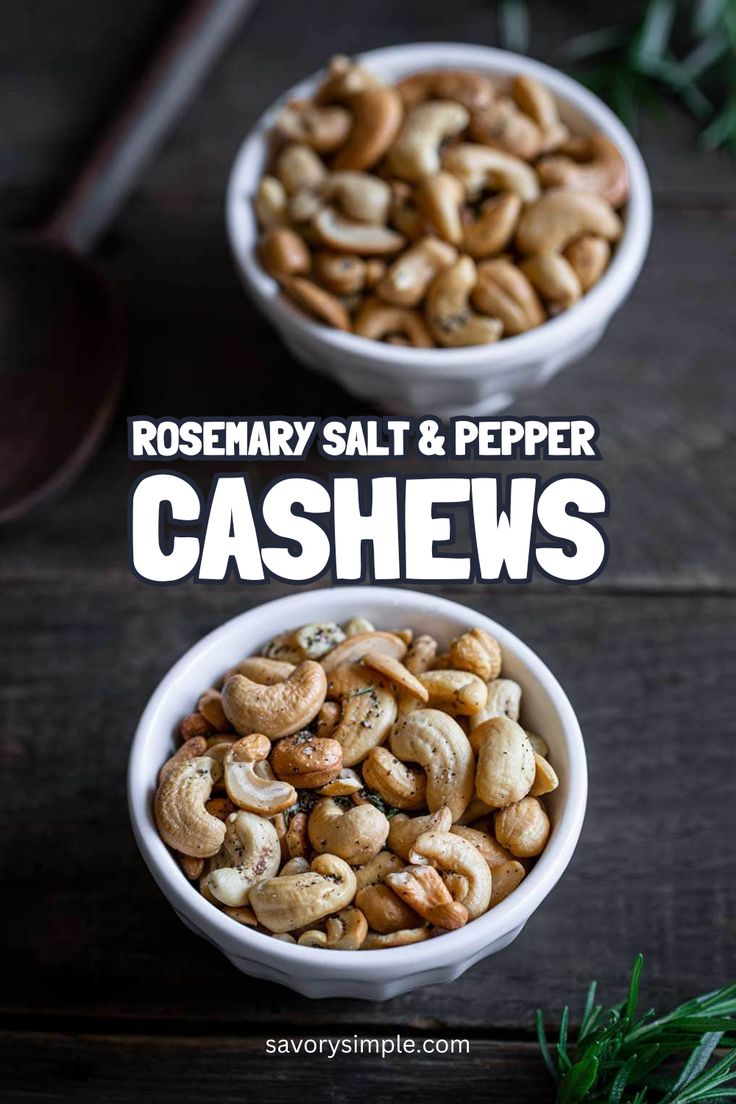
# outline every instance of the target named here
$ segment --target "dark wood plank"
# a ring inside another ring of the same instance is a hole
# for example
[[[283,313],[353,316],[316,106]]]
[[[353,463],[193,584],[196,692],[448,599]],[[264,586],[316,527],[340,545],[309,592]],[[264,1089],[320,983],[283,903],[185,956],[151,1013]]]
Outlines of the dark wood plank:
[[[535,1006],[555,1009],[566,1000],[578,1006],[587,977],[598,976],[605,995],[618,1000],[628,965],[638,949],[647,953],[647,988],[664,1005],[724,982],[736,974],[736,948],[730,928],[736,883],[730,779],[734,733],[733,708],[725,690],[736,658],[735,601],[703,596],[655,598],[566,591],[553,595],[471,589],[448,591],[471,607],[487,611],[524,637],[556,671],[578,711],[587,742],[592,777],[589,813],[581,844],[566,876],[511,949],[480,964],[452,986],[421,991],[377,1007],[354,1001],[310,1002],[276,986],[239,979],[227,962],[179,924],[142,865],[127,824],[123,783],[128,745],[138,715],[158,679],[184,648],[220,621],[265,596],[234,587],[157,589],[92,575],[76,582],[37,579],[32,587],[6,587],[0,643],[0,714],[3,718],[0,888],[6,952],[0,1008],[7,1024],[25,1023],[28,1015],[235,1024],[239,1033],[272,1022],[366,1024],[530,1029]]]
[[[420,1099],[422,1094],[454,1104],[471,1100],[535,1102],[549,1097],[550,1080],[533,1043],[471,1041],[468,1054],[462,1056],[418,1053],[381,1058],[374,1053],[339,1055],[334,1059],[307,1054],[274,1056],[266,1052],[266,1039],[181,1037],[175,1038],[69,1035],[8,1035],[0,1036],[0,1065],[9,1071],[4,1078],[3,1097],[6,1104],[73,1100],[78,1104],[97,1104],[101,1099],[112,1104],[125,1104],[141,1095],[164,1104],[196,1104],[205,1099],[215,1099],[224,1104],[241,1104],[266,1097],[276,1104],[291,1104],[299,1096],[319,1093],[321,1100],[342,1101],[360,1096],[378,1104],[391,1104],[398,1099]],[[417,1038],[417,1048],[424,1046],[424,1039]]]

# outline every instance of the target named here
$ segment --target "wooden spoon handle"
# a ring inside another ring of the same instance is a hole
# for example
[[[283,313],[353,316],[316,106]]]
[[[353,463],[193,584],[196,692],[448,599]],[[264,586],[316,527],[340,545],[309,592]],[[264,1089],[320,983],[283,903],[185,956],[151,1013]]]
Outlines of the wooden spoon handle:
[[[145,164],[194,95],[214,62],[231,39],[255,0],[192,0],[163,45],[157,52],[142,79],[92,153],[60,207],[45,228],[44,235],[82,252],[90,250],[115,216],[138,179]]]

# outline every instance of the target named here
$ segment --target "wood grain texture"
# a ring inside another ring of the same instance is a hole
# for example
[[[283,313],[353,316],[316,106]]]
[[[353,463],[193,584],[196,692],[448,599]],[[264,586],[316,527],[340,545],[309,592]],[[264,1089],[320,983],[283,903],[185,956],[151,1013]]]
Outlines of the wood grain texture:
[[[626,966],[640,948],[649,956],[646,981],[663,1004],[724,981],[736,968],[732,923],[736,868],[731,839],[734,817],[728,789],[734,733],[733,709],[722,689],[736,660],[735,601],[709,597],[628,597],[569,591],[551,596],[448,589],[451,596],[499,619],[541,653],[561,680],[580,716],[589,754],[591,789],[588,819],[575,859],[559,886],[509,950],[478,965],[452,986],[421,991],[376,1007],[353,1001],[310,1002],[271,984],[237,980],[225,958],[182,928],[145,870],[128,828],[123,785],[128,746],[138,716],[156,682],[181,651],[212,627],[261,598],[243,587],[154,589],[93,578],[60,590],[56,580],[37,581],[33,589],[10,589],[6,596],[0,665],[6,674],[0,693],[5,732],[0,809],[6,964],[0,1009],[13,1022],[35,1011],[47,1015],[231,1023],[367,1023],[530,1029],[532,1009],[580,1001],[584,979],[596,974],[605,992],[617,1000]]]

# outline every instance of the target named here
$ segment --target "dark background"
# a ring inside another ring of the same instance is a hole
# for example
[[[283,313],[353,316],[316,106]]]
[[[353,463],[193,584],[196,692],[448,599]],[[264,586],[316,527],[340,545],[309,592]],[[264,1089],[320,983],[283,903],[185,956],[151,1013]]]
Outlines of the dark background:
[[[124,770],[135,721],[157,681],[184,649],[222,620],[282,589],[192,586],[159,589],[134,581],[127,568],[125,522],[128,487],[142,469],[126,460],[124,414],[358,414],[357,402],[298,367],[242,296],[224,241],[223,196],[227,172],[240,140],[262,109],[282,90],[332,55],[401,41],[441,39],[497,44],[497,6],[484,0],[263,1],[97,251],[101,267],[120,289],[130,318],[130,373],[116,423],[96,461],[68,494],[0,533],[0,682],[3,981],[0,987],[0,1036],[5,1100],[127,1101],[142,1093],[158,1100],[316,1099],[337,1102],[359,1094],[381,1104],[404,1094],[451,1100],[547,1100],[551,1095],[532,1038],[532,1010],[580,1002],[588,977],[598,976],[604,998],[619,1000],[635,952],[646,952],[645,997],[663,1007],[734,978],[736,957],[732,692],[735,652],[733,312],[736,165],[727,155],[700,153],[692,124],[674,108],[644,122],[639,137],[652,177],[656,207],[653,247],[640,282],[598,349],[513,410],[520,414],[587,414],[599,420],[604,463],[596,467],[612,498],[610,565],[596,582],[579,590],[536,581],[533,587],[447,588],[448,594],[499,619],[529,642],[558,674],[580,716],[590,755],[590,810],[578,851],[565,878],[510,949],[481,963],[451,986],[425,989],[377,1006],[349,1000],[316,1002],[236,973],[218,952],[186,931],[157,891],[135,849],[125,810]],[[48,213],[96,133],[181,5],[171,0],[30,2],[0,5],[1,207],[5,227],[33,225]],[[264,1037],[396,1032],[471,1038],[471,1058],[272,1059],[264,1056]],[[548,61],[569,37],[611,18],[596,5],[532,3],[532,52]],[[255,484],[268,482],[273,469],[253,466]]]

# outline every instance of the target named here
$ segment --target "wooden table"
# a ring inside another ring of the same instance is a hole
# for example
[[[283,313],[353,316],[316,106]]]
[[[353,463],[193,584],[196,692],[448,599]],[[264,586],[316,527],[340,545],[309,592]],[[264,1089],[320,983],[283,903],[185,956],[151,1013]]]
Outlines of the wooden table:
[[[425,1094],[448,1101],[550,1099],[550,1090],[532,1038],[533,1009],[580,1003],[587,978],[597,976],[605,999],[618,1000],[634,953],[646,953],[645,994],[664,1006],[734,978],[736,959],[733,768],[736,586],[733,375],[734,161],[697,152],[692,126],[675,112],[643,126],[640,138],[657,195],[654,240],[645,273],[598,350],[516,408],[519,414],[588,414],[599,420],[604,461],[596,470],[612,497],[610,565],[593,585],[577,589],[536,582],[530,587],[448,588],[448,594],[501,620],[530,643],[558,674],[579,713],[590,755],[591,789],[588,819],[570,870],[515,944],[448,987],[429,988],[378,1006],[350,1000],[315,1002],[236,974],[220,954],[179,925],[142,864],[128,826],[124,790],[127,751],[136,719],[159,678],[184,649],[220,621],[278,591],[237,586],[153,588],[133,580],[126,562],[126,494],[139,469],[125,458],[124,414],[358,413],[357,401],[299,369],[239,291],[225,244],[222,211],[226,172],[242,134],[278,91],[334,53],[413,39],[497,40],[494,5],[483,0],[452,4],[435,0],[378,0],[362,5],[333,0],[264,2],[154,166],[100,251],[101,264],[122,292],[130,316],[131,368],[117,423],[96,462],[68,495],[1,533],[2,918],[5,937],[0,1004],[5,1101],[128,1101],[142,1094],[157,1101],[346,1100],[358,1094],[376,1104]],[[63,12],[50,0],[2,7],[0,94],[7,116],[1,173],[6,224],[32,223],[46,212],[87,142],[178,5],[171,0],[126,0],[125,6],[78,0]],[[471,1039],[470,1058],[269,1058],[265,1038],[396,1034]],[[552,60],[557,45],[589,26],[586,3],[534,5],[534,52]],[[272,478],[271,467],[249,467],[257,485]]]

